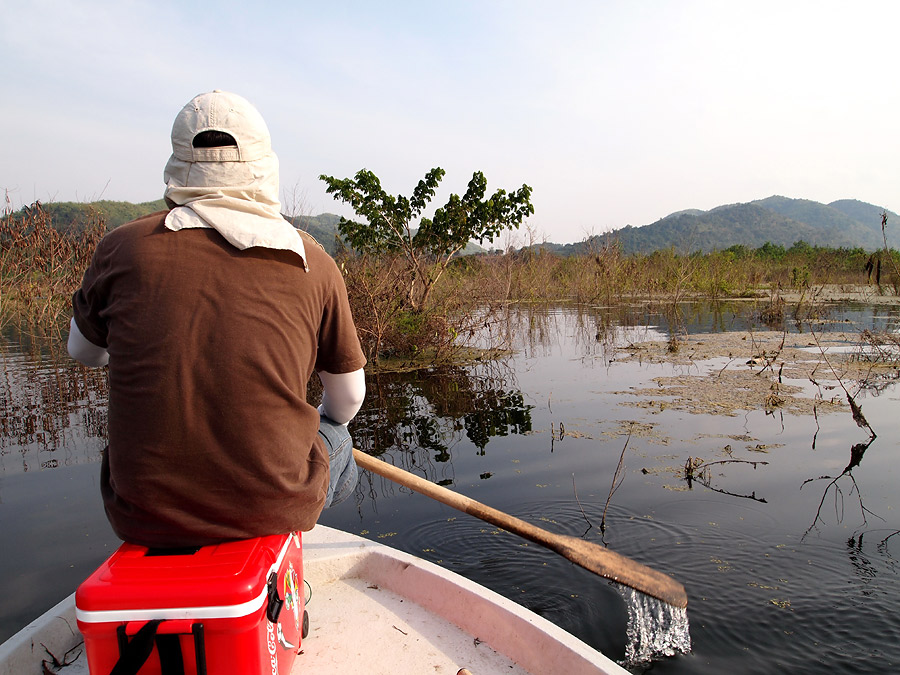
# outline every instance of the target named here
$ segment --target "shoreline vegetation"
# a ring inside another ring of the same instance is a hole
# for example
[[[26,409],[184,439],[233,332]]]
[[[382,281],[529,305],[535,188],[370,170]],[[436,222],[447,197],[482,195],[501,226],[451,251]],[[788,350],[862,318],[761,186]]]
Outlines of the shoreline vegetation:
[[[900,332],[889,323],[879,332],[835,325],[829,318],[829,303],[848,302],[879,306],[882,313],[896,318],[900,301],[900,276],[897,251],[885,249],[877,252],[813,247],[801,242],[787,249],[767,245],[754,250],[742,246],[711,253],[682,254],[670,249],[649,254],[623,254],[614,244],[581,256],[564,256],[529,248],[453,258],[431,291],[428,304],[414,311],[408,304],[409,259],[396,252],[362,254],[344,249],[335,255],[346,281],[360,338],[369,359],[371,375],[410,372],[425,387],[446,388],[448,372],[469,379],[471,370],[502,368],[526,325],[529,341],[554,339],[553,311],[565,306],[578,311],[585,340],[602,342],[609,361],[706,365],[654,380],[654,386],[618,392],[619,404],[652,416],[666,409],[726,416],[762,409],[769,415],[818,415],[849,411],[858,426],[876,438],[857,401],[862,391],[878,391],[900,380]],[[33,383],[9,430],[20,438],[30,438],[43,424],[45,444],[63,430],[46,427],[45,408],[75,410],[82,400],[102,401],[107,394],[106,370],[88,369],[65,358],[71,298],[107,225],[100,213],[92,212],[82,227],[58,230],[38,204],[23,215],[0,220],[0,331],[26,349],[52,357],[55,366]],[[711,302],[724,313],[746,318],[746,329],[688,334],[692,302]],[[616,330],[626,325],[644,325],[651,315],[668,329],[664,337],[622,344]],[[701,480],[707,470],[700,457],[689,457],[683,471],[685,480]],[[85,419],[100,435],[105,422],[103,413]],[[308,397],[312,403],[321,395],[317,377],[309,382]],[[631,428],[626,433],[659,435],[653,424]]]
[[[503,354],[509,347],[504,316],[510,304],[568,304],[589,307],[609,307],[637,302],[664,315],[672,328],[668,350],[675,352],[684,336],[678,333],[680,303],[692,300],[749,300],[756,320],[769,329],[779,329],[784,323],[816,316],[823,303],[840,300],[890,305],[900,305],[900,254],[896,251],[814,247],[800,241],[789,248],[769,244],[753,249],[740,245],[709,253],[681,253],[671,248],[649,254],[625,254],[613,243],[572,257],[532,248],[453,257],[429,292],[428,302],[412,307],[407,301],[411,262],[402,253],[390,249],[362,254],[344,247],[334,255],[343,272],[362,345],[373,366],[388,369],[410,369],[448,363],[469,362]],[[62,340],[67,334],[71,294],[77,289],[98,241],[108,229],[103,214],[92,209],[79,225],[56,229],[50,215],[38,204],[0,219],[0,327],[52,342]]]

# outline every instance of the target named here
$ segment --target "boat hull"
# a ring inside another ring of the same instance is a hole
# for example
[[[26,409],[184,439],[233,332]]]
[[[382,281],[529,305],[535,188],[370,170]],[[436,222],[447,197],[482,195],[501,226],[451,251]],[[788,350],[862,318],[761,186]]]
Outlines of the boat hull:
[[[564,673],[627,675],[623,668],[562,629],[521,606],[465,578],[419,558],[357,536],[319,525],[303,536],[304,575],[313,591],[309,603],[310,631],[295,662],[292,673],[431,673],[455,675],[463,667],[478,675],[491,673],[522,674]],[[87,673],[83,652],[83,639],[77,629],[73,594],[0,646],[0,675],[40,673],[42,660],[53,666],[49,651],[59,662],[72,661],[62,672],[71,675]]]

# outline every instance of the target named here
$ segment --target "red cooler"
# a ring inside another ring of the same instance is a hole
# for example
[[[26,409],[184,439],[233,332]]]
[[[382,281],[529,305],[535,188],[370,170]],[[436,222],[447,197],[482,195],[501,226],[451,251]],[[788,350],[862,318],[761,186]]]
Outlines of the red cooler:
[[[108,675],[117,667],[117,673],[208,675],[288,675],[308,626],[304,604],[301,539],[299,534],[264,537],[184,550],[156,550],[125,543],[78,588],[76,594],[76,618],[85,639],[90,675]]]

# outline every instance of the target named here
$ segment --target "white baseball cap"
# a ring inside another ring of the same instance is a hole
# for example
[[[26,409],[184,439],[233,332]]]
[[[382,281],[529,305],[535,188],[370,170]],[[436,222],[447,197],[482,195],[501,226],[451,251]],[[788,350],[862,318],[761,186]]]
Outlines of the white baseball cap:
[[[218,90],[194,96],[179,113],[174,121],[171,136],[174,157],[187,162],[250,162],[262,159],[271,153],[271,141],[268,129],[261,115],[253,105],[239,95]],[[230,134],[236,140],[236,146],[214,147],[194,147],[193,140],[199,133],[212,130]]]

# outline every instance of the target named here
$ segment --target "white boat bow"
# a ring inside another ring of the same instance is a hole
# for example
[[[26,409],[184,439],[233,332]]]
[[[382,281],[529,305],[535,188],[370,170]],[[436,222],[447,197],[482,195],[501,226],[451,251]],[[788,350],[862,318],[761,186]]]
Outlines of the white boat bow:
[[[310,631],[291,672],[299,673],[427,673],[455,675],[464,667],[475,675],[498,673],[544,675],[551,673],[628,675],[621,666],[554,624],[510,600],[437,565],[376,542],[320,525],[303,535],[304,577],[313,590],[309,605]],[[81,637],[75,622],[74,593],[0,646],[0,675],[41,674],[42,662],[67,664],[61,668],[51,667],[49,671],[75,675],[88,674]]]

